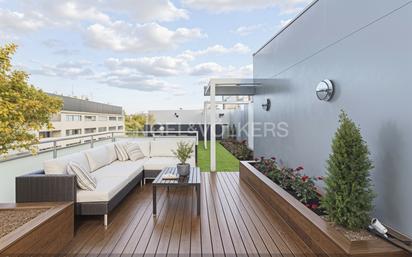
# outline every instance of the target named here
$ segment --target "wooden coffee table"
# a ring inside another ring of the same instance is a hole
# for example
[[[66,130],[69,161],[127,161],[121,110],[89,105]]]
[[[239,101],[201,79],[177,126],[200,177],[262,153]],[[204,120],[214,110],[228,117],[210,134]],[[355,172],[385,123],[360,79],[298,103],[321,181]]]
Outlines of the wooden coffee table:
[[[201,178],[200,169],[197,167],[191,167],[189,176],[184,177],[180,177],[176,180],[166,180],[162,178],[164,174],[174,174],[178,176],[177,169],[176,167],[169,167],[163,169],[160,173],[155,179],[152,184],[153,188],[153,215],[157,215],[157,187],[161,187],[161,186],[169,188],[170,187],[194,187],[196,191],[197,201],[197,215],[200,216],[200,192]]]

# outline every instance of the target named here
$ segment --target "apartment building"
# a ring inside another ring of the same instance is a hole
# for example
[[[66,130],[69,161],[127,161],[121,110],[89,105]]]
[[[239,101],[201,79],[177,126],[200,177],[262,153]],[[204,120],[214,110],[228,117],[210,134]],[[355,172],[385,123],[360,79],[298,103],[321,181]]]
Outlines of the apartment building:
[[[52,117],[53,130],[44,130],[37,132],[41,142],[48,141],[51,139],[66,139],[56,143],[61,147],[73,145],[90,142],[93,135],[93,140],[98,140],[111,137],[113,133],[123,133],[125,128],[124,123],[124,113],[122,107],[81,99],[53,94],[48,94],[63,99],[63,106],[61,112]],[[40,144],[39,149],[46,149],[53,146],[50,142],[46,144]],[[80,136],[85,136],[90,135],[90,137],[82,138],[77,138]]]

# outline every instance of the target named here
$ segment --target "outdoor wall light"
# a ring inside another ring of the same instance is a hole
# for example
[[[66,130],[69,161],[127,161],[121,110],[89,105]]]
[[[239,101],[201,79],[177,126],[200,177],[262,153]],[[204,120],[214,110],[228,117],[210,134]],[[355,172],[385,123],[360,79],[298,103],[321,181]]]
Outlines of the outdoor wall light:
[[[316,88],[316,94],[318,99],[322,101],[328,101],[332,99],[334,92],[334,88],[333,84],[331,80],[325,79],[318,84]]]
[[[266,103],[264,104],[262,104],[262,108],[266,111],[269,111],[271,107],[271,103],[270,99],[266,99]]]
[[[177,118],[179,118],[179,116],[175,111],[174,116]]]

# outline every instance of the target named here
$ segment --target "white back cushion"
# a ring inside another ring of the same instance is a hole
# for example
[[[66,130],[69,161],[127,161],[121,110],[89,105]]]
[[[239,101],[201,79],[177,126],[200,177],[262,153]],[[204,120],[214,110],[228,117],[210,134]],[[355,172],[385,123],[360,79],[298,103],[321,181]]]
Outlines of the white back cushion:
[[[149,157],[150,155],[150,141],[146,140],[142,141],[135,141],[132,143],[137,143],[139,146],[141,150],[145,157]]]
[[[110,158],[111,158],[109,152],[108,148],[106,146],[102,146],[84,152],[89,162],[90,167],[91,171],[92,172],[102,167],[111,163]]]
[[[43,162],[43,168],[46,175],[57,174],[67,174],[67,167],[70,161],[76,162],[77,163],[83,167],[86,171],[90,172],[91,170],[88,160],[83,152],[79,152],[81,153],[77,153],[64,156],[60,157],[56,159],[47,160]]]
[[[117,160],[118,159],[117,156],[117,152],[116,154],[114,143],[113,143],[106,145],[106,147],[108,151],[110,163],[111,163]]]
[[[135,161],[140,160],[138,159],[142,159],[145,157],[138,144],[136,143],[130,143],[126,145],[125,144],[125,149],[130,159],[130,160]]]
[[[151,141],[151,147],[150,156],[153,157],[170,157],[174,156],[172,152],[172,150],[176,150],[177,148],[177,141],[173,140],[154,140],[156,141]]]

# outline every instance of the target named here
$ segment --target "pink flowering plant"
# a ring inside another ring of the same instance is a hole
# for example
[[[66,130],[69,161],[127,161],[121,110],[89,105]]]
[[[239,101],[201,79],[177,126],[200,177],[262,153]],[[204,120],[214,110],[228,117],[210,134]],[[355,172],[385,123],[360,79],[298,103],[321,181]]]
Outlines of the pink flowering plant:
[[[315,212],[319,214],[323,214],[323,210],[319,208],[320,196],[317,190],[316,185],[316,181],[324,179],[321,177],[312,177],[308,176],[303,173],[304,168],[300,166],[294,169],[285,167],[279,167],[275,157],[269,158],[260,157],[262,158],[256,160],[253,166],[281,187],[287,191],[306,206]]]

